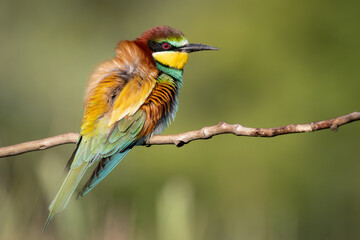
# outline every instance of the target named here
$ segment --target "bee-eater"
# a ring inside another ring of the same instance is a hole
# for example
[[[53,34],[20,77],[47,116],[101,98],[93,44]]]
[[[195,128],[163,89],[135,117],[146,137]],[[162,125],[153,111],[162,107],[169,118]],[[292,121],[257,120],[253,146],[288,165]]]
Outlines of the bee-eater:
[[[113,59],[100,64],[93,73],[87,87],[84,105],[85,109],[80,132],[80,136],[75,150],[69,161],[70,169],[60,189],[49,207],[50,212],[44,228],[44,230],[54,215],[65,208],[84,174],[94,163],[98,164],[90,178],[77,196],[82,197],[94,188],[100,181],[104,179],[134,146],[143,144],[152,135],[161,133],[170,123],[174,118],[178,108],[178,94],[183,82],[183,69],[188,59],[188,54],[195,51],[212,50],[217,50],[217,48],[201,44],[193,44],[189,43],[182,32],[167,26],[159,26],[150,29],[132,41],[120,41],[115,49],[116,55]]]

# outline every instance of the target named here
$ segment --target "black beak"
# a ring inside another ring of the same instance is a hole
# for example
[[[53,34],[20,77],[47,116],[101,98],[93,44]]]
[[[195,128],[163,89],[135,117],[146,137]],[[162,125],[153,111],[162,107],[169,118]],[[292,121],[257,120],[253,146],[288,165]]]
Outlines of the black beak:
[[[188,44],[178,49],[180,50],[180,51],[189,53],[192,52],[208,50],[219,50],[219,48],[214,47],[206,45],[200,44]]]

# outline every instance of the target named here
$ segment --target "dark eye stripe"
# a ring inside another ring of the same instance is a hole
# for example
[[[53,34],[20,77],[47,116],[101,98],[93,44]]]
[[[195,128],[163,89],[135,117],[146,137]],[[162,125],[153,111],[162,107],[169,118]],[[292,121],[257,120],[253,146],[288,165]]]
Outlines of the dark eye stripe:
[[[147,46],[148,44],[149,49],[154,52],[167,51],[175,50],[175,52],[177,48],[170,44],[171,43],[165,42],[160,42],[160,43],[153,41],[148,41]],[[165,50],[163,44],[165,44],[166,43],[170,46],[166,49]]]

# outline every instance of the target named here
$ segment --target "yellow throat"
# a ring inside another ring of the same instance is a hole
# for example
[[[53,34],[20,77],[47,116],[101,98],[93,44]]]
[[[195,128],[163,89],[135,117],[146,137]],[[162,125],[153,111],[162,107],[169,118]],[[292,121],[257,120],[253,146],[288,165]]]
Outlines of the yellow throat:
[[[173,68],[181,70],[183,69],[188,60],[188,53],[182,52],[167,52],[163,51],[165,52],[157,52],[153,53],[153,56],[155,60],[164,65]]]

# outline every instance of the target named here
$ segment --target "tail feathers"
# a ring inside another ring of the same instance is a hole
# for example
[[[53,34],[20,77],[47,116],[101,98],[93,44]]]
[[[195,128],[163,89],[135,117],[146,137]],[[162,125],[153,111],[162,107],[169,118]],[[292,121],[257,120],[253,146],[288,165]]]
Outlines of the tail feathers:
[[[56,213],[57,213],[65,209],[71,197],[80,181],[84,175],[89,166],[89,163],[85,162],[84,162],[77,167],[70,170],[60,189],[52,202],[49,207],[50,212],[46,222],[44,226],[43,231],[45,231],[47,226]]]
[[[101,160],[88,181],[79,193],[77,197],[78,198],[80,198],[84,196],[89,192],[100,182],[113,170],[116,166],[126,155],[131,149],[131,147],[123,152],[117,153],[108,158],[104,159]]]

